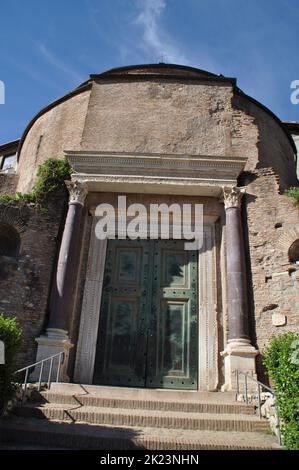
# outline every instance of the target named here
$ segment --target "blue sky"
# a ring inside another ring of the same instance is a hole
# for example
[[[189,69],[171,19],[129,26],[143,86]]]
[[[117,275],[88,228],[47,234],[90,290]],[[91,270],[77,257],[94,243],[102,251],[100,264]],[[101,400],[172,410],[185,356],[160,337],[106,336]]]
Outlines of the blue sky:
[[[0,106],[0,144],[18,138],[31,118],[44,106],[66,93],[88,78],[91,73],[99,73],[113,67],[143,63],[164,62],[186,64],[216,73],[237,78],[239,87],[266,105],[283,120],[299,120],[299,107],[290,103],[290,83],[299,78],[299,54],[298,41],[299,19],[299,0],[25,0],[2,0],[0,4],[1,23],[0,34],[0,80],[6,84],[6,104]]]

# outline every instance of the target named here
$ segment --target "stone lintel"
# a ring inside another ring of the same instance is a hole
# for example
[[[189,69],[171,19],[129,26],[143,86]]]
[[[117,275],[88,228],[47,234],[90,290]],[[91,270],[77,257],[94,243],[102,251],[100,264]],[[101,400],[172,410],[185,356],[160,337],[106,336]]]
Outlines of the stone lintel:
[[[118,192],[122,191],[130,193],[137,192],[163,194],[182,194],[200,196],[220,197],[223,186],[232,187],[236,185],[238,176],[245,166],[247,158],[228,156],[221,156],[150,154],[144,154],[82,151],[65,151],[74,171],[73,178],[87,185],[89,192],[105,191]]]

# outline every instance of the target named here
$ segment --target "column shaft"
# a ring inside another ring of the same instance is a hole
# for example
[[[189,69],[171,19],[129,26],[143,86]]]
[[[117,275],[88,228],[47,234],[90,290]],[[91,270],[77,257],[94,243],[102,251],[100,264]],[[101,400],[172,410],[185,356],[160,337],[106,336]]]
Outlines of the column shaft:
[[[236,378],[235,373],[237,370],[251,375],[255,377],[256,375],[255,357],[259,352],[252,346],[249,338],[248,315],[248,308],[245,251],[242,227],[241,210],[241,200],[244,188],[224,188],[224,200],[226,215],[226,248],[227,270],[227,300],[228,322],[228,342],[225,349],[222,353],[224,359],[225,375],[225,382],[222,388],[223,391],[236,389]]]
[[[69,206],[59,253],[57,268],[55,275],[50,304],[50,310],[49,329],[62,330],[68,333],[69,329],[73,305],[73,297],[77,273],[79,255],[79,232],[84,202],[87,194],[87,190],[84,184],[76,182],[66,182],[70,195]]]
[[[58,263],[54,281],[53,290],[50,306],[50,315],[49,328],[53,328],[68,331],[73,304],[72,300],[76,278],[76,268],[78,264],[78,251],[79,231],[83,208],[81,204],[77,203],[70,203],[64,229],[59,255]]]
[[[85,185],[78,182],[66,182],[70,195],[69,207],[63,234],[59,255],[51,296],[49,325],[46,331],[46,334],[36,338],[38,344],[37,355],[37,361],[56,355],[61,352],[64,352],[64,360],[60,372],[60,380],[65,382],[69,381],[68,367],[69,351],[72,346],[69,335],[70,324],[73,307],[73,300],[78,266],[79,254],[79,231],[84,202],[87,192]],[[52,376],[56,377],[58,365],[58,358],[53,360]],[[42,380],[47,379],[49,371],[49,363],[45,364]],[[34,380],[39,380],[39,369],[36,368],[31,379]]]
[[[248,322],[247,292],[246,269],[244,251],[244,246],[241,219],[241,212],[239,207],[231,207],[226,210],[226,234],[227,256],[227,296],[229,317],[228,321],[229,325],[229,340],[234,339],[249,339]]]

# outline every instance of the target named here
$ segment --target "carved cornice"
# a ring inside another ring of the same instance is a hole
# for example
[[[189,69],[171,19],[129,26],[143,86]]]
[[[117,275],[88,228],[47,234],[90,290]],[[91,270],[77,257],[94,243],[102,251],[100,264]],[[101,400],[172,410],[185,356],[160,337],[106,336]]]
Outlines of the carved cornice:
[[[126,170],[125,175],[133,169],[134,173],[145,174],[150,171],[171,173],[176,171],[194,174],[194,172],[202,172],[214,174],[215,169],[228,174],[238,175],[243,168],[246,162],[246,158],[241,157],[221,156],[184,155],[158,154],[130,154],[126,153],[120,154],[114,153],[74,152],[70,151],[66,153],[71,163],[73,168],[78,173],[91,174],[103,174],[103,172],[107,174],[121,174],[122,170]],[[114,171],[103,171],[109,169]]]
[[[109,152],[67,151],[66,153],[74,172],[73,179],[87,183],[89,191],[119,191],[126,190],[131,193],[134,185],[135,192],[151,192],[177,194],[202,195],[219,197],[223,186],[236,186],[238,176],[245,166],[246,158],[241,157],[223,156],[186,155],[117,153]]]
[[[223,200],[225,207],[225,209],[234,208],[240,208],[241,206],[241,202],[243,195],[246,191],[245,187],[239,187],[233,186],[235,187],[223,187]]]
[[[84,207],[85,200],[88,193],[88,191],[87,186],[85,182],[81,182],[77,180],[73,180],[75,181],[66,181],[65,183],[69,192],[69,204],[80,204]]]

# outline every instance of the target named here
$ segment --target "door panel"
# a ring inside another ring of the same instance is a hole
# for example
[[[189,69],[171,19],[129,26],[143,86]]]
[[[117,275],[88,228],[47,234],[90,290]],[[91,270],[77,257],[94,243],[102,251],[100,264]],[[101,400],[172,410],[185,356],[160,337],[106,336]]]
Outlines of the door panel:
[[[111,240],[108,245],[108,249],[103,290],[94,379],[94,383],[102,384],[134,386],[143,387],[197,389],[197,357],[198,353],[197,342],[197,317],[198,313],[197,302],[198,295],[197,268],[197,252],[184,250],[184,240]]]
[[[147,311],[150,301],[151,292],[148,287],[151,279],[151,247],[148,240],[139,241],[117,240],[109,240],[105,272],[98,339],[95,366],[94,383],[101,384],[136,386],[145,386],[145,363],[147,339],[146,334],[146,320],[148,315]]]
[[[151,312],[148,348],[147,387],[197,389],[197,358],[198,354],[197,339],[197,321],[198,311],[197,302],[198,294],[197,289],[198,285],[197,278],[197,252],[184,250],[184,240],[161,240],[155,242],[152,307]]]

